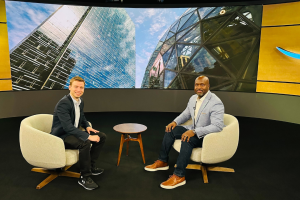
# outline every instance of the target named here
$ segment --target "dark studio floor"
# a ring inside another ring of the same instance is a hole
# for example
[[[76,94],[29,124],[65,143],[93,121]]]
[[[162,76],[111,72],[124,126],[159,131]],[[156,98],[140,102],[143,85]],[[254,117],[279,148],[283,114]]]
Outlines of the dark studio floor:
[[[113,126],[122,123],[140,123],[149,127],[142,135],[146,161],[146,165],[151,163],[157,159],[164,132],[164,127],[176,117],[179,113],[115,112],[109,113],[86,113],[86,118],[92,123],[94,128],[107,134],[107,140],[98,162],[98,166],[105,169],[104,173],[98,176],[93,176],[93,180],[98,183],[100,187],[93,191],[88,191],[78,185],[76,178],[59,177],[40,190],[34,188],[49,175],[29,171],[33,167],[28,164],[22,156],[19,144],[19,131],[20,123],[23,117],[0,119],[1,134],[0,147],[1,164],[0,169],[0,199],[27,200],[70,199],[74,200],[81,199],[96,199],[109,200],[120,199],[124,200],[139,199],[198,199],[203,200],[210,199],[231,200],[240,199],[244,200],[263,199],[286,199],[291,200],[300,199],[299,183],[300,173],[299,167],[300,161],[300,125],[290,123],[261,119],[238,117],[240,128],[240,137],[239,146],[235,155],[229,160],[217,166],[235,168],[235,173],[208,172],[209,183],[204,185],[201,171],[187,170],[186,178],[187,184],[172,190],[166,190],[159,187],[160,183],[166,180],[173,172],[178,153],[172,149],[170,155],[170,167],[169,171],[145,172],[138,143],[130,141],[129,156],[126,156],[126,145],[124,145],[120,165],[116,167],[120,138],[120,134],[112,130]],[[78,172],[79,168],[77,163],[69,169]]]

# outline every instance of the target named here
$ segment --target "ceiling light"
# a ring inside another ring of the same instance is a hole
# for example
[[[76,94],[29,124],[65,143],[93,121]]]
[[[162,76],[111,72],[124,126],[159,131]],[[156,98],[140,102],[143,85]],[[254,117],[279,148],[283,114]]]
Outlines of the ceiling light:
[[[225,10],[221,10],[220,13],[220,15],[222,15],[226,13],[226,11]]]

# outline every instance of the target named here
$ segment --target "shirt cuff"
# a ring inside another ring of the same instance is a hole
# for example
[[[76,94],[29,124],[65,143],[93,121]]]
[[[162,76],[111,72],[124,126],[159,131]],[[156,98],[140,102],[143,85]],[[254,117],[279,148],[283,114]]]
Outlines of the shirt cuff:
[[[199,128],[194,129],[194,131],[199,139],[203,137],[203,134],[201,132],[201,127],[197,127]]]

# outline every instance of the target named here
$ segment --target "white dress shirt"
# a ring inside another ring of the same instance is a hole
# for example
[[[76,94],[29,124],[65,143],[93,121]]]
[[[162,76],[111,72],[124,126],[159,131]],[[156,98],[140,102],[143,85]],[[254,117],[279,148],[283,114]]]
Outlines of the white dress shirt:
[[[79,97],[79,101],[75,100],[72,96],[73,95],[70,95],[73,101],[75,110],[75,118],[74,125],[77,129],[78,127],[78,125],[80,117],[80,108],[79,106],[81,102],[81,100]]]
[[[196,120],[198,113],[199,110],[201,106],[209,91],[204,95],[204,96],[199,99],[199,95],[198,98],[196,100],[196,106],[194,115],[194,119]]]

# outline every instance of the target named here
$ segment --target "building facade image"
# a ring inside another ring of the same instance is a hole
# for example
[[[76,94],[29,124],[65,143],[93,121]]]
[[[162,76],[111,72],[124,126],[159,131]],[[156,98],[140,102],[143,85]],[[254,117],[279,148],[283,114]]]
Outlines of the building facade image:
[[[70,79],[75,76],[78,75],[85,79],[86,83],[86,88],[130,88],[135,87],[135,26],[129,16],[123,8],[109,8],[78,6],[61,6],[38,27],[10,51],[11,72],[12,76],[13,90],[67,89]]]
[[[200,75],[204,75],[210,78],[210,86],[212,90],[255,92],[256,88],[259,48],[262,13],[262,5],[256,5],[252,6],[235,6],[189,8],[185,13],[171,25],[157,45],[155,50],[149,60],[141,87],[146,88],[171,89],[193,89],[195,78]],[[163,58],[159,69],[157,65],[157,58]]]

